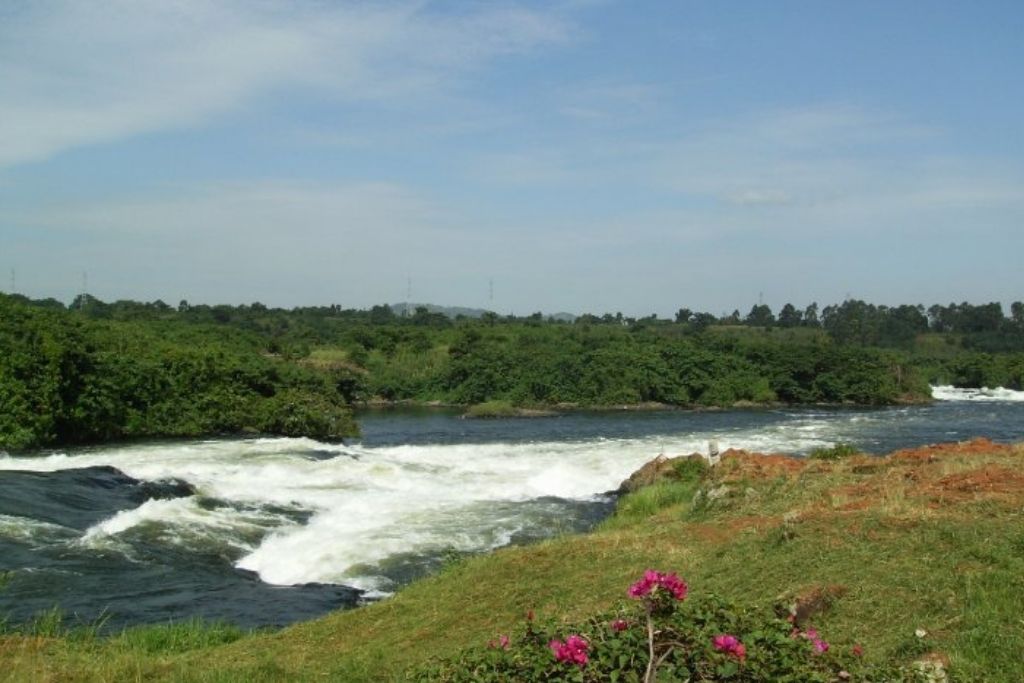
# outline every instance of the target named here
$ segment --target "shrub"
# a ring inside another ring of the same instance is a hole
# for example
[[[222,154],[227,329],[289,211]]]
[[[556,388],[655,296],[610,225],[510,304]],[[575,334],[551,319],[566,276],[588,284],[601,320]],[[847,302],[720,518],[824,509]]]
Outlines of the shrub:
[[[850,444],[840,442],[829,448],[819,448],[812,450],[808,457],[812,459],[825,460],[837,460],[851,456],[856,455],[860,452],[857,448]]]
[[[625,607],[571,625],[537,621],[530,611],[523,627],[510,635],[501,635],[483,648],[471,648],[454,657],[408,672],[408,680],[454,683],[512,681],[638,682],[698,680],[703,681],[784,681],[808,683],[853,680],[915,681],[920,680],[918,670],[903,666],[870,667],[863,662],[861,647],[839,653],[815,629],[797,630],[790,620],[779,617],[780,611],[762,611],[738,606],[713,595],[691,596],[688,585],[677,576],[648,570],[628,591],[629,596],[640,601],[640,609]]]
[[[512,417],[517,415],[517,410],[510,402],[501,400],[493,400],[486,402],[470,406],[465,413],[466,417],[475,418],[491,418]]]

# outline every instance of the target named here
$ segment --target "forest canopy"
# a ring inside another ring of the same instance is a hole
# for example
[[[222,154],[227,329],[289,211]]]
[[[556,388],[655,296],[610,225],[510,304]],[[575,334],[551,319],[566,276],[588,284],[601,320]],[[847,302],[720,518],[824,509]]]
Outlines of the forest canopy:
[[[358,433],[350,408],[357,404],[402,402],[468,405],[499,401],[522,407],[602,407],[647,404],[681,407],[790,404],[882,405],[929,400],[929,383],[1022,388],[1024,377],[1024,305],[1015,301],[1006,317],[1000,304],[886,307],[853,300],[825,307],[784,305],[777,315],[765,304],[754,305],[747,315],[716,316],[681,308],[672,320],[611,314],[565,317],[446,314],[437,308],[376,306],[364,311],[333,306],[280,309],[257,303],[239,306],[100,301],[82,294],[68,306],[52,299],[34,301],[18,295],[0,295],[0,447],[11,449],[131,438],[256,433],[338,439]]]

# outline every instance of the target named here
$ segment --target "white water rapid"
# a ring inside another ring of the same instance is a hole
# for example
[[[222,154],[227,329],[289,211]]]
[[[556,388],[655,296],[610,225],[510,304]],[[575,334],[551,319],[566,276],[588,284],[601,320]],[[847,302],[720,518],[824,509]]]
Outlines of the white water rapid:
[[[166,543],[188,548],[206,538],[241,552],[235,566],[255,572],[270,584],[339,583],[366,590],[372,595],[389,591],[390,583],[380,570],[380,564],[403,556],[437,554],[450,550],[474,552],[506,545],[514,535],[535,526],[556,524],[568,501],[598,501],[643,463],[662,452],[674,454],[706,450],[708,435],[685,434],[680,436],[515,443],[386,446],[369,448],[326,444],[306,439],[221,440],[159,445],[137,445],[39,457],[0,457],[0,469],[43,472],[109,465],[140,481],[184,480],[196,489],[197,495],[167,500],[151,500],[92,525],[77,542],[99,548],[115,548],[120,535],[143,529]],[[720,437],[721,446],[793,452],[827,444],[827,421],[808,419],[783,429],[745,430]]]
[[[977,401],[1000,402],[1024,402],[1024,391],[1017,391],[1001,387],[990,388],[986,387],[978,389],[958,388],[948,385],[931,386],[933,399],[944,401]]]

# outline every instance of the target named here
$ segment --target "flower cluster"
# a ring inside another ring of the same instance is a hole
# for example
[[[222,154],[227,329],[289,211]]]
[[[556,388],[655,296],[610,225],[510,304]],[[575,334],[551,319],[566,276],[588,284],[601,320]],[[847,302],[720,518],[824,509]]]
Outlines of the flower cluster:
[[[823,654],[829,650],[829,643],[819,637],[818,632],[814,629],[809,629],[803,632],[794,631],[794,636],[798,636],[807,639],[811,641],[815,652],[819,654]]]
[[[684,600],[688,591],[687,584],[674,573],[665,574],[649,569],[644,572],[643,577],[631,586],[628,591],[629,596],[635,598],[644,598],[659,588],[664,589],[676,600]]]
[[[508,681],[601,681],[622,680],[643,681],[692,679],[695,671],[707,679],[782,680],[793,681],[926,680],[937,683],[948,680],[943,663],[926,658],[909,666],[864,662],[864,647],[858,643],[838,655],[810,624],[799,624],[794,610],[788,624],[778,618],[779,608],[754,615],[715,595],[688,594],[688,586],[678,575],[648,569],[627,591],[636,600],[631,609],[598,614],[581,624],[570,628],[546,619],[538,623],[532,610],[525,614],[525,632],[512,636],[495,633],[486,650],[481,647],[426,670],[415,681],[426,683],[442,680],[454,683],[504,683]]]
[[[575,664],[582,668],[586,665],[589,660],[588,654],[589,644],[587,641],[578,635],[569,635],[565,641],[553,640],[549,641],[549,646],[557,661]]]
[[[746,653],[745,646],[735,636],[728,634],[720,634],[712,639],[713,646],[717,650],[731,655],[742,661],[746,658]]]

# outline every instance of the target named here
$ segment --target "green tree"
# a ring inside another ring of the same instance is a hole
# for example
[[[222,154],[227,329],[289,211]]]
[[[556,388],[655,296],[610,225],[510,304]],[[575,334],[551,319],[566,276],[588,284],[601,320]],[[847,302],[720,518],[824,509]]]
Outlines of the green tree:
[[[744,321],[746,325],[752,326],[771,327],[775,322],[775,317],[770,307],[765,304],[758,304],[753,306]]]
[[[799,326],[802,321],[802,314],[790,303],[786,303],[780,311],[778,318],[779,327],[790,328]]]

